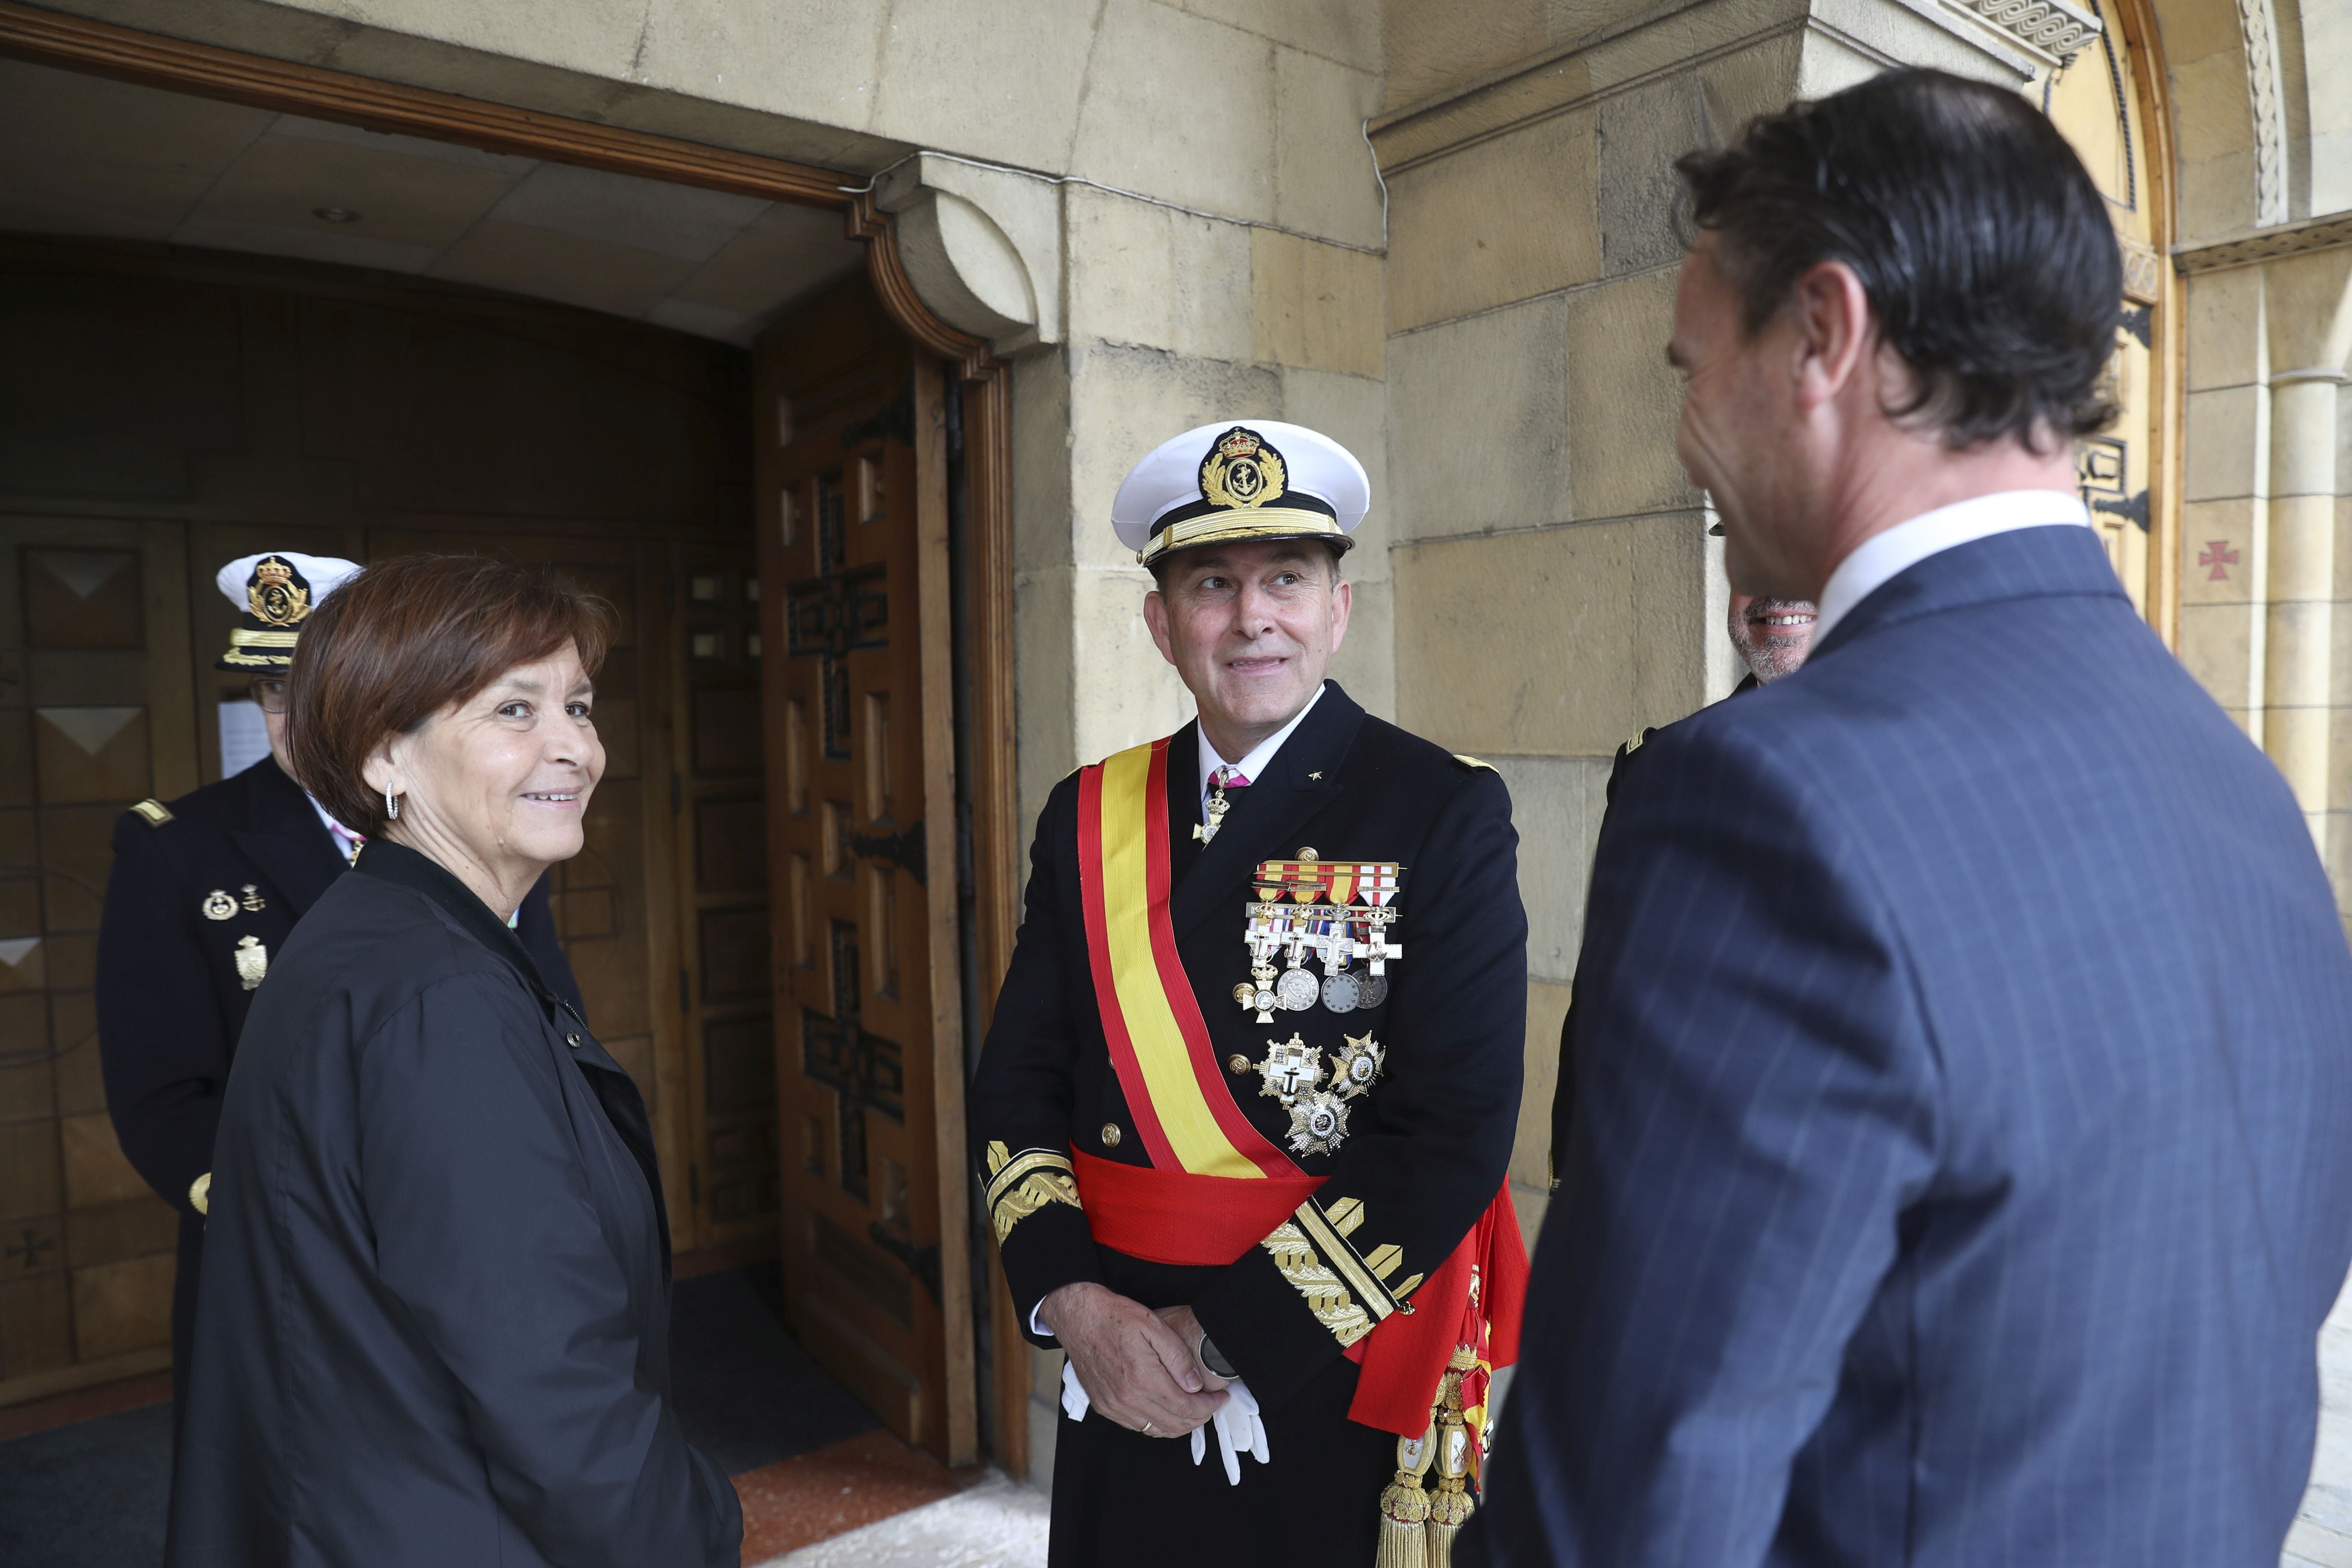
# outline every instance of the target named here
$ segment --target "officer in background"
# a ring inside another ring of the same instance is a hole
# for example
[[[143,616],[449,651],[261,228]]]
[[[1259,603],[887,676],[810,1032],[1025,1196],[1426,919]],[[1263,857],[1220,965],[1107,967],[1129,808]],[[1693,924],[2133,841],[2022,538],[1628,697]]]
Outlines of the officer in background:
[[[363,838],[335,821],[285,772],[286,676],[304,620],[360,566],[341,559],[278,551],[230,562],[215,582],[242,615],[215,668],[247,674],[268,730],[270,753],[236,774],[167,803],[144,800],[119,819],[99,940],[96,1003],[107,1103],[121,1149],[142,1178],[182,1214],[172,1318],[175,1404],[184,1406],[215,1131],[231,1058],[255,991],[299,918],[348,866]],[[551,986],[576,1004],[578,990],[555,934],[544,880],[520,908],[517,931]]]
[[[1196,700],[1197,721],[1072,774],[1052,792],[1036,828],[1024,919],[971,1092],[971,1131],[1015,1309],[1034,1344],[1067,1351],[1048,1552],[1053,1568],[1423,1563],[1470,1514],[1490,1369],[1514,1359],[1525,1255],[1504,1182],[1520,1097],[1527,939],[1507,792],[1498,773],[1368,714],[1324,674],[1345,633],[1351,594],[1338,567],[1370,499],[1363,468],[1338,443],[1299,426],[1255,421],[1206,426],[1169,441],[1135,468],[1113,503],[1114,528],[1157,583],[1142,606],[1152,637]]]
[[[1801,668],[1809,651],[1817,609],[1811,602],[1756,596],[1731,592],[1727,618],[1728,635],[1747,671],[1730,695],[1738,696]],[[1658,733],[1662,726],[1646,727],[1616,751],[1605,795],[1612,802],[1627,759]]]
[[[1747,595],[1732,591],[1727,617],[1728,636],[1747,671],[1730,694],[1733,698],[1790,674],[1802,666],[1810,647],[1818,608],[1812,602]],[[1557,1162],[1572,1123],[1574,1100],[1570,1054],[1576,1019],[1572,990],[1570,1005],[1562,1026],[1552,1116],[1551,1153],[1553,1185],[1557,1186]],[[1666,726],[1651,726],[1618,748],[1605,788],[1605,802],[1612,804],[1630,760]],[[1720,524],[1709,531],[1720,533]]]

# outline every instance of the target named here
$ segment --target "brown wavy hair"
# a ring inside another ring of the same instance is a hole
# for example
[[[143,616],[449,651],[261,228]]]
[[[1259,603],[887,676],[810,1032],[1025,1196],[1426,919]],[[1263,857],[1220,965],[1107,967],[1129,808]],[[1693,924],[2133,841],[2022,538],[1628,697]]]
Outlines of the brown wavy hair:
[[[364,762],[392,735],[416,731],[438,713],[482,690],[510,668],[552,657],[570,645],[592,678],[602,666],[616,621],[611,606],[551,571],[474,555],[416,554],[371,564],[324,601],[303,626],[289,671],[287,748],[296,779],[338,820],[356,832],[376,835],[385,827],[383,796],[363,779]]]

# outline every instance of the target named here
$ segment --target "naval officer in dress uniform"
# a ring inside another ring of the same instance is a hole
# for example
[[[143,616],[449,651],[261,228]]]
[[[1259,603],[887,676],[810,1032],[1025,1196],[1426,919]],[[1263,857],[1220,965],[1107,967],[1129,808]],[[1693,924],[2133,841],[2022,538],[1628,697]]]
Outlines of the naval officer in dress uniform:
[[[236,774],[169,802],[144,800],[119,819],[99,942],[96,999],[103,1073],[110,1118],[126,1157],[154,1191],[181,1212],[173,1320],[174,1394],[184,1395],[203,1244],[203,1221],[223,1088],[252,995],[297,920],[347,866],[362,839],[333,820],[285,771],[286,679],[294,647],[310,613],[360,567],[346,560],[274,551],[222,566],[215,582],[241,614],[216,668],[247,675],[268,730],[271,753]],[[578,990],[556,939],[543,881],[519,910],[518,932],[551,984],[576,1004]]]
[[[1370,715],[1324,674],[1347,629],[1351,594],[1339,564],[1370,500],[1363,468],[1318,432],[1269,421],[1224,421],[1178,436],[1140,462],[1118,493],[1112,522],[1156,581],[1142,607],[1154,641],[1193,695],[1200,718],[1171,735],[1081,769],[1054,789],[1036,828],[1024,921],[971,1090],[971,1136],[1015,1307],[1033,1343],[1069,1352],[1054,1471],[1052,1564],[1352,1564],[1423,1558],[1429,1531],[1451,1532],[1473,1507],[1488,1372],[1513,1358],[1525,1257],[1504,1182],[1518,1110],[1524,1035],[1526,934],[1508,795],[1497,773]]]

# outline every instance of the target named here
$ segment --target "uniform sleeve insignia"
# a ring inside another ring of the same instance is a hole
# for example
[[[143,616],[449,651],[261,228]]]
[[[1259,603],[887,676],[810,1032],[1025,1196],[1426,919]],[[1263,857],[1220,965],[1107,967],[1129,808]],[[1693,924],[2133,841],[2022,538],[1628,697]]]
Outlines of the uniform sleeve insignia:
[[[1370,1333],[1375,1325],[1371,1315],[1356,1301],[1338,1274],[1328,1265],[1295,1222],[1284,1222],[1260,1242],[1285,1279],[1302,1297],[1310,1311],[1344,1349]]]
[[[986,1200],[998,1242],[1002,1245],[1021,1220],[1054,1203],[1064,1203],[1076,1209],[1083,1210],[1067,1155],[1037,1148],[1013,1156],[1002,1141],[991,1141],[985,1154],[990,1174]]]
[[[131,807],[131,811],[144,820],[152,827],[158,827],[174,819],[173,813],[158,800],[150,798],[142,801]]]

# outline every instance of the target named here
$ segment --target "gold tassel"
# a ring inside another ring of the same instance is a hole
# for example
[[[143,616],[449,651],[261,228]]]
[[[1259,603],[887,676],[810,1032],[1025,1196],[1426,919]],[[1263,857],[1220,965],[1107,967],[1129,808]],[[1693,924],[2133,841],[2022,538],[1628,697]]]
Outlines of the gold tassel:
[[[1393,1482],[1381,1493],[1378,1548],[1374,1568],[1428,1568],[1426,1523],[1431,1514],[1431,1500],[1421,1483],[1434,1457],[1433,1428],[1417,1438],[1399,1440],[1397,1453],[1398,1468]]]
[[[1430,1502],[1427,1531],[1426,1568],[1451,1568],[1454,1537],[1475,1510],[1475,1504],[1467,1490],[1469,1437],[1463,1410],[1461,1384],[1464,1372],[1475,1362],[1465,1348],[1456,1352],[1443,1379],[1433,1427],[1433,1461],[1438,1473],[1437,1488]]]

